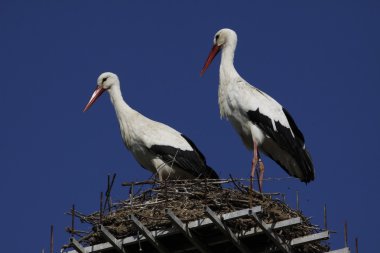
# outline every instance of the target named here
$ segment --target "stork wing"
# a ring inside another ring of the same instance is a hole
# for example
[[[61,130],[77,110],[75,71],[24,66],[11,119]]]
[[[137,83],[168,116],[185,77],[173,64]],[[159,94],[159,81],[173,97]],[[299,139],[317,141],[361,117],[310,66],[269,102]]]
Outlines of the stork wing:
[[[301,181],[308,182],[314,180],[314,170],[310,155],[306,149],[304,143],[304,137],[302,133],[296,125],[289,113],[283,107],[282,110],[288,122],[289,126],[282,125],[280,121],[272,120],[271,118],[260,112],[259,108],[254,111],[248,111],[248,117],[252,123],[259,127],[271,140],[267,143],[270,148],[264,148],[264,152],[279,164],[288,174],[299,177]]]
[[[206,161],[204,156],[195,145],[189,138],[182,134],[181,135],[192,148],[194,150],[183,150],[179,148],[173,146],[165,145],[152,145],[149,150],[157,155],[170,166],[175,166],[180,168],[184,170],[195,177],[206,178],[218,178],[218,176],[214,170],[206,164]]]

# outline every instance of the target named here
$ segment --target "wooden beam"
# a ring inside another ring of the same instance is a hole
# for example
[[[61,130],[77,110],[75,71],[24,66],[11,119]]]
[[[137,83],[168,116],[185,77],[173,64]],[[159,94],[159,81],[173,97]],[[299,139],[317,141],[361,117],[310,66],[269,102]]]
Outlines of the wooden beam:
[[[205,253],[209,253],[213,251],[207,246],[207,245],[203,243],[195,236],[193,234],[190,230],[188,226],[183,223],[170,209],[165,209],[166,214],[170,220],[182,233],[200,252]]]
[[[327,252],[325,253],[350,253],[350,249],[347,247],[340,249]]]
[[[327,239],[329,238],[329,231],[324,231],[322,232],[305,236],[293,239],[290,241],[290,245],[294,246],[306,243],[313,241],[317,241]]]
[[[277,222],[270,224],[266,224],[273,229],[273,230],[285,227],[294,225],[299,224],[302,222],[300,217],[295,217],[297,218],[293,218]],[[250,230],[238,233],[235,235],[239,235],[240,238],[242,238],[265,232],[259,227],[254,227],[250,229]]]
[[[169,253],[170,251],[156,239],[150,231],[133,215],[129,215],[129,220],[131,220],[137,227],[142,233],[149,242],[161,253]]]
[[[262,210],[261,206],[256,206],[256,207],[244,209],[228,213],[224,214],[221,215],[223,221],[226,221],[244,217],[247,216],[249,216],[251,212],[261,212]],[[213,222],[211,219],[207,218],[203,219],[201,219],[193,221],[188,223],[188,227],[191,228],[199,227],[213,224]]]
[[[73,237],[71,237],[70,240],[70,242],[74,249],[79,253],[87,253],[86,249],[84,249],[82,245]]]
[[[122,242],[114,237],[103,225],[99,225],[98,228],[98,232],[99,230],[101,234],[104,239],[111,244],[116,251],[120,253],[126,253],[126,251],[123,247]]]
[[[239,250],[240,251],[244,253],[248,253],[251,252],[235,235],[230,229],[229,227],[223,224],[221,220],[217,217],[217,214],[212,211],[208,206],[205,206],[205,212],[206,214],[213,222],[229,239]]]
[[[282,252],[288,253],[292,253],[292,251],[291,247],[284,242],[278,235],[274,233],[272,228],[262,220],[258,217],[256,213],[252,213],[249,215],[251,215],[257,224],[263,231]]]

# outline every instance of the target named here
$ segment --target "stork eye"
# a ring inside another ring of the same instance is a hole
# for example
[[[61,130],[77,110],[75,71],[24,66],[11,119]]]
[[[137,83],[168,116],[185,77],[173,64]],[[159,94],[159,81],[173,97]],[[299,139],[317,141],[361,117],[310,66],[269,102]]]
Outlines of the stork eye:
[[[216,42],[217,41],[220,35],[218,33],[215,37]]]
[[[109,77],[105,77],[102,79],[102,83],[104,83],[107,79]]]

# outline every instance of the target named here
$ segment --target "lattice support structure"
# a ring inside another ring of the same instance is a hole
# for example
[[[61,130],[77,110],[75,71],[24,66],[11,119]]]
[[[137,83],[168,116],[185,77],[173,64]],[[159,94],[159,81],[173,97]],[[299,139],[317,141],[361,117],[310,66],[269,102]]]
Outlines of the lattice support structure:
[[[249,248],[242,240],[257,236],[264,234],[271,239],[277,250],[272,251],[292,252],[292,247],[296,247],[304,244],[327,239],[329,238],[329,231],[325,231],[295,238],[286,243],[273,231],[296,225],[302,223],[301,218],[297,217],[275,222],[271,224],[267,224],[258,217],[257,213],[262,211],[261,206],[240,210],[219,215],[206,206],[205,213],[209,218],[200,219],[186,223],[182,222],[170,209],[166,209],[166,215],[173,225],[173,228],[151,231],[146,228],[137,217],[133,215],[129,215],[129,219],[144,236],[137,236],[137,235],[126,237],[122,239],[116,239],[102,224],[97,227],[98,231],[107,242],[87,247],[83,247],[74,237],[70,238],[70,245],[75,250],[66,253],[102,253],[111,253],[115,252],[120,253],[128,253],[128,247],[134,245],[140,241],[142,243],[148,241],[158,252],[162,253],[175,252],[161,242],[161,238],[170,241],[171,236],[177,236],[181,233],[191,244],[178,251],[187,251],[196,250],[203,253],[216,252],[213,248],[224,243],[230,242],[241,252],[261,252]],[[245,231],[234,233],[230,229],[225,222],[243,217],[251,217],[256,222],[257,226]],[[213,226],[218,228],[224,235],[219,240],[211,242],[203,240],[201,237],[195,235],[194,230],[208,229]],[[328,253],[350,253],[349,247],[344,248],[327,252]],[[267,250],[264,252],[271,252]]]

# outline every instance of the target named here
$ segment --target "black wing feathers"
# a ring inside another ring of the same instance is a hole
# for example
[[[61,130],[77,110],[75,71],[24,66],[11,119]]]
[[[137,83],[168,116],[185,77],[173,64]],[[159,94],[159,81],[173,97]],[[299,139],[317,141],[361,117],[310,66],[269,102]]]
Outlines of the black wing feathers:
[[[302,144],[305,142],[304,137],[302,133],[299,129],[295,123],[295,122],[292,117],[289,113],[285,108],[282,108],[285,115],[295,136],[301,140]]]
[[[183,150],[171,146],[159,145],[155,145],[151,146],[150,151],[158,155],[167,165],[171,166],[171,165],[182,168],[184,170],[195,177],[204,178],[219,178],[215,171],[206,164],[206,160],[204,156],[190,139],[182,134],[181,136],[186,140],[193,149],[193,151]]]
[[[287,118],[290,126],[292,130],[284,126],[278,121],[274,121],[277,131],[274,130],[273,126],[272,121],[267,115],[261,114],[259,108],[255,111],[248,111],[248,117],[252,123],[259,127],[262,131],[274,141],[280,148],[288,153],[297,163],[302,171],[303,175],[301,181],[309,182],[314,179],[314,171],[310,155],[304,147],[304,137],[302,133],[296,125],[293,119],[287,111],[283,107],[283,111]],[[288,173],[291,168],[287,168],[283,162],[278,160],[274,159],[272,155],[268,154],[268,156],[274,160]]]
[[[203,163],[206,167],[206,171],[203,173],[205,178],[211,178],[218,179],[219,177],[216,172],[215,172],[213,168],[209,167],[206,162],[206,158],[205,157],[201,152],[196,146],[193,142],[193,141],[183,134],[180,135],[190,144],[190,145],[193,149],[199,156]]]

